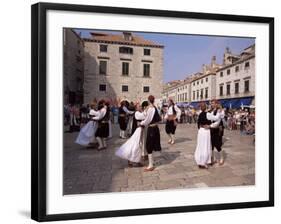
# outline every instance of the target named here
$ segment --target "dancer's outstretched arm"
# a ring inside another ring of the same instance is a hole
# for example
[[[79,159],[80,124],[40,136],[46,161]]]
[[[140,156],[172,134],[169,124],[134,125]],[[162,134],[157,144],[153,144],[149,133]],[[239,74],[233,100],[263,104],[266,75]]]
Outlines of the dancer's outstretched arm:
[[[133,114],[134,112],[135,111],[131,111],[126,108],[128,107],[123,106],[122,110],[123,109],[127,114]]]

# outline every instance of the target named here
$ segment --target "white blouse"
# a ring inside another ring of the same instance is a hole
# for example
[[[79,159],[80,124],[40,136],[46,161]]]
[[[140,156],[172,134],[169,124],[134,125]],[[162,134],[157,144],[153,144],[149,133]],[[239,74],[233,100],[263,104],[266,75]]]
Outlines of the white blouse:
[[[104,107],[98,111],[97,112],[96,116],[91,119],[95,120],[100,120],[105,116],[107,109],[106,105],[105,107]]]
[[[173,115],[174,114],[173,109],[174,106],[174,108],[176,112],[176,117],[179,121],[181,114],[181,110],[177,107],[179,106],[175,105],[173,106],[171,106],[169,107],[167,112],[164,118],[167,119],[169,115]]]
[[[136,111],[135,114],[135,119],[138,120],[144,120],[145,118],[145,114],[142,112]]]
[[[89,115],[92,116],[97,116],[98,115],[98,111],[97,111],[93,109],[92,108],[89,112]]]
[[[147,126],[150,124],[154,116],[155,110],[155,108],[153,107],[149,107],[147,110],[145,118],[143,121],[141,121],[140,125]]]
[[[206,115],[208,120],[213,121],[211,122],[215,122],[210,125],[211,128],[217,128],[219,125],[221,121],[222,118],[223,120],[224,116],[224,111],[217,111],[217,114],[216,115],[212,114],[215,112],[213,110],[212,112],[208,112]]]

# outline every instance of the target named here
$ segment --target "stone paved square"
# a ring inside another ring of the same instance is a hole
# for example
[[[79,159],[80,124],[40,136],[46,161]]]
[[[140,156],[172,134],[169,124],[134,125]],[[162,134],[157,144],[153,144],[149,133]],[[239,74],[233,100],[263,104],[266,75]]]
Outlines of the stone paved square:
[[[117,148],[127,140],[119,139],[119,125],[113,124],[113,138],[108,140],[108,149],[101,151],[97,151],[96,149],[83,147],[74,143],[79,132],[69,133],[64,133],[64,195],[74,194],[116,192],[142,191],[189,188],[226,187],[232,186],[251,185],[255,185],[255,147],[253,141],[253,136],[240,135],[240,131],[233,131],[225,130],[223,148],[225,152],[225,162],[223,166],[215,165],[207,169],[199,169],[194,160],[194,152],[196,147],[197,133],[197,124],[178,124],[176,135],[176,144],[169,146],[164,124],[160,124],[162,152],[154,154],[156,169],[152,172],[143,172],[143,167],[128,168],[126,161],[114,155]]]

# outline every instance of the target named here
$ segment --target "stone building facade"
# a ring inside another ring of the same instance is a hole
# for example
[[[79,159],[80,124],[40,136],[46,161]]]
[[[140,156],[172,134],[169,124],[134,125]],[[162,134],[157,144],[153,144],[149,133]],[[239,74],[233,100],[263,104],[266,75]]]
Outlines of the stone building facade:
[[[186,102],[190,102],[191,90],[190,80],[188,79],[183,80],[177,87],[176,90],[177,95],[176,100],[176,102],[182,103]]]
[[[177,102],[178,96],[178,87],[185,81],[181,80],[177,80],[169,82],[165,84],[164,85],[162,95],[162,103],[167,103],[168,101],[168,99],[172,99],[175,102]]]
[[[207,101],[215,97],[216,77],[215,78],[216,74],[215,72],[209,72],[211,73],[202,74],[192,80],[191,84],[190,82],[191,88],[191,98],[190,102],[194,102]]]
[[[255,88],[255,45],[251,45],[245,49],[238,55],[232,54],[229,48],[226,48],[223,58],[222,64],[216,63],[216,57],[213,55],[210,65],[202,65],[202,71],[189,76],[184,80],[179,80],[168,83],[164,86],[162,98],[163,102],[167,102],[170,97],[178,104],[184,103],[188,103],[194,106],[197,106],[199,102],[207,102],[213,99],[218,99],[224,107],[232,107],[237,108],[244,105],[254,104]]]
[[[91,38],[84,38],[85,47],[84,48],[84,103],[88,103],[94,100],[105,99],[116,100],[141,101],[146,100],[149,95],[154,95],[156,99],[156,102],[160,102],[163,83],[163,50],[164,46],[145,39],[130,32],[124,32],[120,34],[96,33],[91,33]]]
[[[210,65],[203,64],[202,68],[202,72],[198,72],[191,75],[187,76],[187,78],[183,80],[178,80],[176,83],[175,81],[163,90],[163,102],[167,102],[170,97],[177,103],[187,103],[205,101],[212,99],[216,96],[216,70],[222,66],[216,63],[216,57],[213,55]]]
[[[84,42],[82,38],[73,30],[69,28],[65,28],[63,31],[63,53],[64,51],[63,57],[64,63],[63,68],[64,100],[64,104],[75,104],[75,103],[79,104],[83,102],[83,93],[84,71]]]
[[[232,55],[228,48],[224,56],[224,64],[221,68],[217,70],[216,75],[216,98],[227,101],[229,101],[230,108],[232,103],[234,99],[238,100],[242,98],[249,99],[245,101],[251,101],[252,104],[254,99],[255,93],[255,44],[247,48],[239,55]],[[241,105],[244,102],[240,102]]]
[[[211,61],[210,65],[207,65],[203,64],[202,68],[202,72],[197,74],[191,81],[190,86],[191,84],[191,98],[190,102],[195,102],[208,101],[216,96],[216,70],[221,67],[216,61],[216,57],[214,55],[211,60]]]

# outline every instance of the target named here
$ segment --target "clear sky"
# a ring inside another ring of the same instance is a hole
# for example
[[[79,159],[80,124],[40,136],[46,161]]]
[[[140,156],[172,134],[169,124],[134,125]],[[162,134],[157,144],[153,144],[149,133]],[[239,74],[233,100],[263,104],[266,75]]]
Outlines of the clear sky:
[[[223,54],[226,47],[229,47],[232,53],[237,54],[241,53],[242,50],[255,43],[255,38],[239,37],[204,36],[200,35],[155,33],[132,32],[135,34],[158,43],[164,45],[164,83],[173,80],[183,79],[192,73],[201,72],[202,70],[202,64],[210,64],[212,55],[216,56],[218,65],[222,63]],[[100,30],[89,30],[75,29],[77,33],[81,32],[82,37],[90,37],[89,32],[93,31],[98,32],[105,32]],[[109,32],[113,34],[117,32]]]

